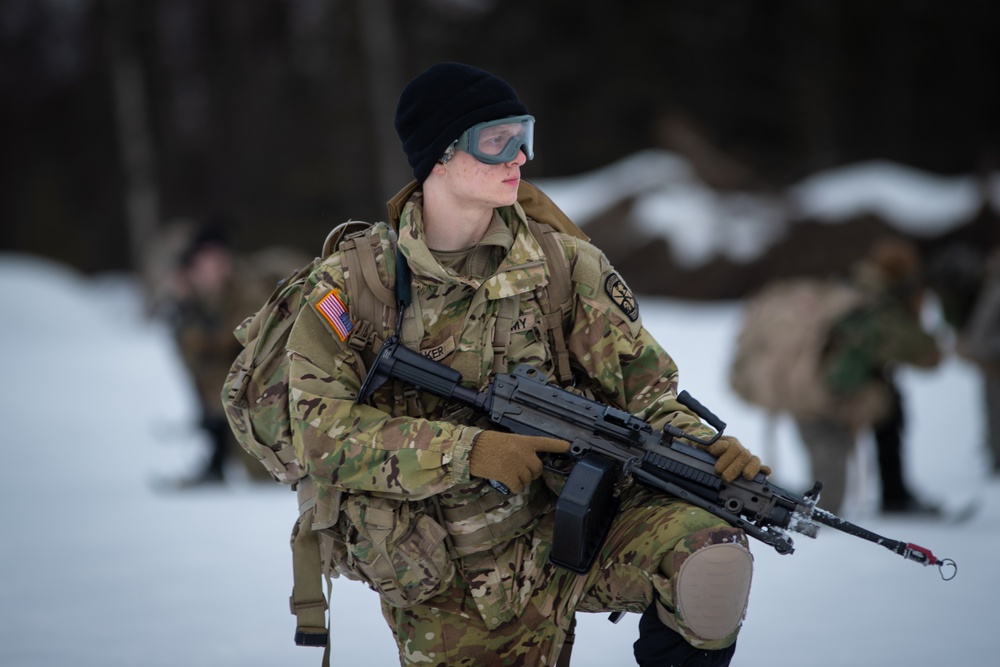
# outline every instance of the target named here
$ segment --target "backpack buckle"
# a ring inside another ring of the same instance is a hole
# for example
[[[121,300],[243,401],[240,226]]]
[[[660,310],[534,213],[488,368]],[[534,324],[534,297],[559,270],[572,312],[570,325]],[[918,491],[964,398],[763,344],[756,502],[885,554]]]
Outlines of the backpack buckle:
[[[369,346],[373,342],[374,330],[373,326],[366,320],[362,319],[355,322],[355,326],[354,330],[347,340],[347,345],[357,352],[361,352],[365,347]]]
[[[231,384],[228,392],[227,399],[229,403],[234,404],[242,400],[245,394],[248,378],[251,370],[243,366],[238,373]]]

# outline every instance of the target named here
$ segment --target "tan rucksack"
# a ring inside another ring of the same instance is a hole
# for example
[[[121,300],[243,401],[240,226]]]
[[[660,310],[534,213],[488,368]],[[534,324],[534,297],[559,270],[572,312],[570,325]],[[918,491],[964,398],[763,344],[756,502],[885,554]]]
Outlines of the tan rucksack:
[[[337,226],[327,237],[321,255],[282,281],[261,309],[241,323],[234,333],[244,348],[233,363],[222,389],[222,399],[232,431],[240,445],[258,459],[277,481],[293,486],[298,493],[300,516],[292,532],[294,579],[291,607],[297,618],[295,640],[298,645],[327,646],[326,603],[322,588],[323,577],[337,574],[324,571],[317,529],[329,530],[338,510],[325,507],[323,525],[316,525],[317,488],[293,448],[289,407],[289,366],[285,348],[295,319],[305,303],[304,290],[307,278],[315,268],[334,252],[341,251],[348,276],[347,292],[350,296],[350,314],[355,327],[347,343],[354,351],[362,375],[390,332],[397,316],[394,284],[384,284],[377,271],[376,252],[381,250],[381,239],[371,223],[350,220]],[[558,236],[559,231],[587,240],[586,236],[541,191],[522,181],[518,199],[530,219],[529,226],[549,261],[550,281],[542,300],[543,324],[548,329],[550,349],[561,383],[572,379],[563,326],[572,306],[573,295],[571,270]],[[390,220],[398,220],[401,206],[417,187],[412,182],[389,203]],[[495,327],[494,350],[505,350],[509,340],[509,327]],[[339,505],[339,500],[326,498],[325,503]]]
[[[830,411],[832,398],[823,381],[820,363],[829,330],[835,322],[861,302],[862,296],[855,288],[839,282],[808,278],[780,280],[766,287],[747,301],[729,377],[731,387],[743,400],[772,412],[785,412],[800,416],[824,415]]]

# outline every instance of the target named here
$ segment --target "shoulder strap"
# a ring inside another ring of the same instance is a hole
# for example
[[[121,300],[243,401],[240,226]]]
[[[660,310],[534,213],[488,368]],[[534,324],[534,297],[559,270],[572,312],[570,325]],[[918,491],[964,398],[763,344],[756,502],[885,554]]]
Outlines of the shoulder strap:
[[[370,222],[355,220],[348,220],[335,226],[328,234],[323,244],[321,256],[325,258],[337,251],[342,241],[350,237],[364,232],[372,226]]]
[[[373,231],[370,222],[348,221],[333,228],[324,243],[322,256],[326,257],[338,250],[342,251],[346,282],[345,287],[351,299],[351,308],[356,326],[348,340],[363,375],[367,372],[363,351],[370,355],[381,346],[382,333],[396,313],[395,290],[385,285],[378,273],[375,250],[381,245],[381,236]],[[324,578],[330,593],[330,573],[325,569],[317,529],[330,523],[330,515],[335,519],[339,514],[339,493],[334,501],[338,507],[331,512],[319,511],[316,481],[307,476],[297,483],[300,516],[293,529],[291,540],[293,559],[293,590],[289,600],[292,614],[296,616],[295,642],[299,645],[325,647],[322,665],[328,666],[330,657],[329,627],[326,620],[329,599],[322,593]],[[321,518],[322,522],[318,526],[315,521]]]
[[[329,630],[326,620],[328,602],[323,593],[323,574],[318,535],[312,528],[312,522],[315,512],[315,482],[308,478],[299,482],[298,492],[301,504],[305,500],[306,507],[293,528],[291,539],[291,548],[293,556],[293,589],[289,600],[291,613],[296,616],[295,644],[302,646],[324,646],[329,648]]]
[[[327,646],[329,633],[326,622],[327,601],[323,593],[322,584],[323,580],[317,533],[310,528],[311,511],[303,515],[294,527],[292,537],[293,569],[294,584],[290,600],[291,611],[297,618],[295,637],[295,644],[302,646]]]
[[[375,253],[375,249],[381,242],[377,233],[363,233],[350,236],[344,240],[341,247],[344,253],[344,261],[347,274],[347,289],[352,298],[359,319],[366,319],[374,323],[382,323],[383,307],[396,308],[394,289],[384,284],[378,273]]]
[[[350,308],[356,325],[347,342],[355,353],[361,374],[365,374],[373,351],[381,346],[383,332],[391,325],[396,313],[395,290],[384,283],[378,272],[375,250],[382,243],[378,233],[369,233],[367,228],[362,233],[349,236],[341,242],[346,279],[346,289],[350,299]]]
[[[550,225],[537,222],[529,218],[528,223],[529,228],[542,247],[549,273],[549,285],[540,289],[545,294],[539,294],[539,301],[543,311],[543,324],[548,331],[555,368],[559,382],[564,385],[570,384],[573,378],[564,328],[564,324],[572,309],[573,289],[571,268],[557,230]]]
[[[512,328],[520,309],[520,302],[519,295],[500,300],[498,315],[494,327],[492,346],[493,346],[493,373],[507,373],[506,360],[506,355],[512,335]]]

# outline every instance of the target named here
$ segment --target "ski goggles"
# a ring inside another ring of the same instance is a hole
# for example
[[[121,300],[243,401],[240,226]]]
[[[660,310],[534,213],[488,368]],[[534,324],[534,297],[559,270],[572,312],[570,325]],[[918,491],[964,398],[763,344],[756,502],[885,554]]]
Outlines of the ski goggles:
[[[479,123],[471,127],[461,134],[453,146],[470,154],[481,162],[488,164],[499,164],[513,161],[522,148],[528,160],[533,159],[533,139],[534,117],[529,115],[521,115]]]

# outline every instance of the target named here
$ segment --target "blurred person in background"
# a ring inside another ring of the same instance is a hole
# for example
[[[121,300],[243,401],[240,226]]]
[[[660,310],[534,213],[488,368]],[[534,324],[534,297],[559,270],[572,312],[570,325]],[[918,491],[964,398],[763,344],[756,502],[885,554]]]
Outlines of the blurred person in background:
[[[946,248],[932,261],[929,273],[932,287],[939,296],[945,319],[956,331],[955,352],[976,365],[982,377],[983,401],[985,412],[985,446],[992,475],[1000,475],[1000,248],[987,251],[971,244],[957,243]]]
[[[237,446],[220,401],[218,390],[241,346],[232,333],[240,322],[255,311],[267,296],[257,280],[252,280],[246,275],[248,267],[236,255],[224,219],[209,219],[196,224],[190,231],[188,243],[179,256],[175,270],[169,282],[168,305],[161,307],[171,325],[180,355],[193,383],[199,410],[199,426],[209,443],[208,456],[200,468],[187,477],[176,482],[178,488],[189,488],[222,483],[226,479],[228,463],[236,457],[252,480],[267,480],[271,479],[261,464]]]
[[[940,351],[935,337],[923,329],[920,315],[923,292],[920,255],[914,244],[902,238],[886,237],[876,242],[846,280],[802,278],[776,281],[748,301],[730,375],[731,387],[745,400],[775,413],[790,413],[808,454],[813,478],[824,483],[819,505],[832,513],[842,512],[846,500],[848,463],[860,431],[872,429],[875,440],[881,485],[881,512],[933,515],[940,509],[916,497],[905,480],[903,400],[894,378],[894,368],[902,364],[931,369],[939,363]]]
[[[828,379],[834,391],[849,393],[862,383],[862,366],[870,364],[870,375],[877,380],[879,364],[887,405],[883,413],[874,420],[872,426],[881,486],[881,512],[888,514],[937,515],[941,509],[914,494],[905,480],[904,449],[905,420],[904,399],[895,378],[895,369],[900,363],[930,370],[938,365],[941,355],[936,337],[922,327],[921,318],[925,287],[920,254],[914,243],[900,238],[883,238],[873,246],[867,258],[856,268],[853,282],[862,292],[866,306],[850,313],[834,327],[828,340]]]

